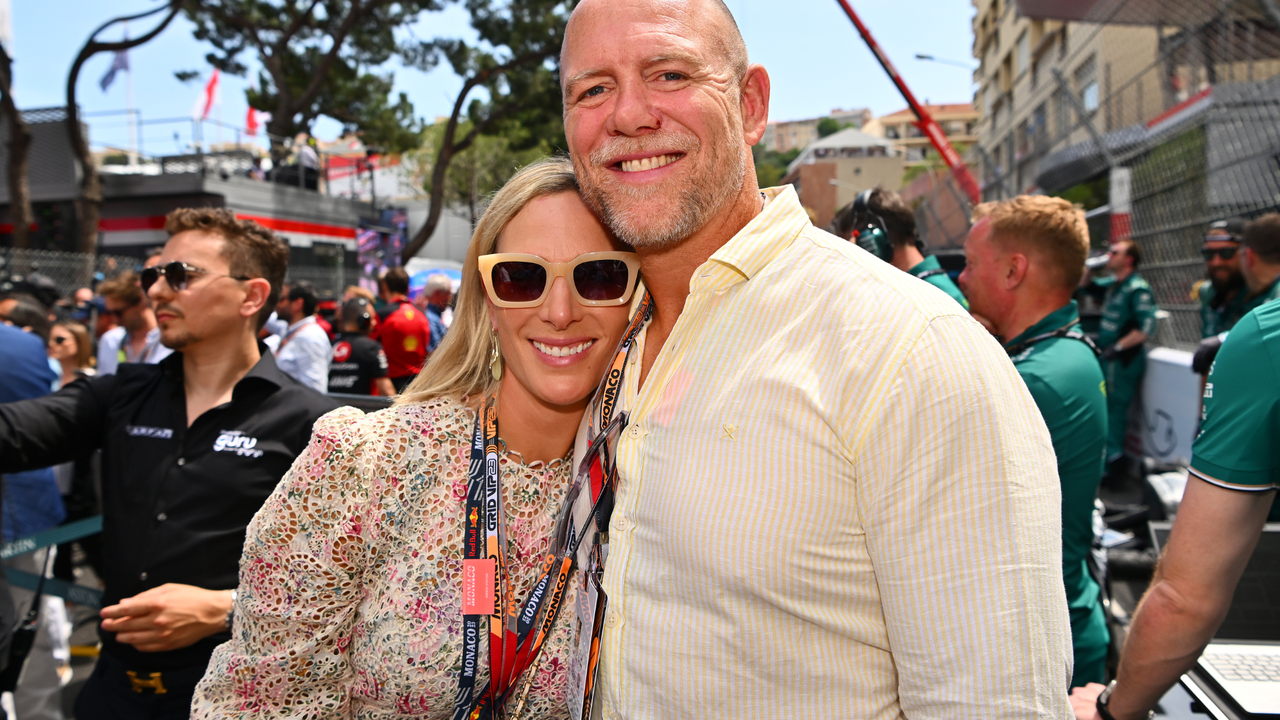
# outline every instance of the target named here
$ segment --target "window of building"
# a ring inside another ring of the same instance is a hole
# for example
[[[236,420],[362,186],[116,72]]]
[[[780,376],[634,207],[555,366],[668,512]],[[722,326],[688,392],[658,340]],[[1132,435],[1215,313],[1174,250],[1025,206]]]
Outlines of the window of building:
[[[1076,86],[1082,104],[1087,112],[1094,112],[1099,106],[1099,91],[1098,87],[1095,56],[1091,56],[1079,65],[1074,72],[1075,88]]]
[[[1072,110],[1072,103],[1065,88],[1060,88],[1055,94],[1055,108],[1054,131],[1057,137],[1064,136],[1069,132],[1072,126],[1071,116]]]
[[[1068,28],[1064,25],[1059,34],[1058,54],[1058,58],[1061,62],[1066,57],[1068,49]]]
[[[1033,150],[1041,149],[1047,140],[1047,112],[1046,103],[1040,103],[1033,111],[1030,117],[1029,128],[1031,145]]]
[[[1030,35],[1024,30],[1017,40],[1017,63],[1015,72],[1019,74],[1026,72],[1030,64]]]
[[[1015,153],[1015,157],[1019,159],[1027,155],[1030,147],[1030,127],[1028,121],[1024,119],[1018,125],[1015,135],[1015,140],[1016,146]]]
[[[897,126],[887,126],[885,129],[885,135],[887,139],[900,139],[900,135]]]

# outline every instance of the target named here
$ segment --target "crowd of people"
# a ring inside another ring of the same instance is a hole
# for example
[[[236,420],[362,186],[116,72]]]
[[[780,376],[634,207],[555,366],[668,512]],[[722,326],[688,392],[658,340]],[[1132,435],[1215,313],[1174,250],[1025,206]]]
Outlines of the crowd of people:
[[[5,539],[55,526],[76,513],[102,512],[102,534],[92,559],[103,585],[100,656],[76,703],[76,718],[432,717],[629,718],[1144,718],[1210,640],[1269,513],[1280,473],[1280,332],[1280,214],[1213,224],[1203,239],[1208,281],[1194,289],[1205,308],[1203,417],[1184,498],[1167,548],[1112,673],[1108,661],[1109,630],[1090,560],[1099,484],[1134,470],[1123,463],[1125,421],[1157,326],[1139,243],[1122,237],[1094,261],[1082,210],[1061,199],[1032,195],[975,206],[958,278],[923,251],[910,209],[892,191],[867,190],[825,231],[813,226],[793,187],[758,188],[750,150],[765,131],[771,84],[719,0],[580,2],[572,13],[560,57],[569,155],[522,168],[489,202],[470,243],[455,304],[448,278],[432,278],[415,300],[403,270],[388,270],[374,293],[349,287],[329,321],[312,285],[285,281],[289,246],[265,228],[220,209],[177,209],[167,219],[168,242],[141,268],[73,298],[82,319],[49,326],[49,311],[20,296],[0,300],[0,373],[24,380],[0,381],[0,471],[5,472]],[[11,529],[10,490],[52,481],[58,466],[92,502],[32,501],[28,524]],[[58,649],[33,647],[19,691],[56,688]],[[370,414],[345,404],[348,394],[395,395],[392,406]],[[42,574],[53,549],[15,557]],[[0,592],[0,622],[11,628],[15,611]]]

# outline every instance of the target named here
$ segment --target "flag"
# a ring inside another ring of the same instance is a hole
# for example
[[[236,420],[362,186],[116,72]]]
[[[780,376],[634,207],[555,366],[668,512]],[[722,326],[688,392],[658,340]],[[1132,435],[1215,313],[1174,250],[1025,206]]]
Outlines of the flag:
[[[127,50],[122,50],[114,53],[113,61],[107,72],[100,80],[100,87],[105,93],[113,82],[118,71],[122,70],[126,71],[130,70]]]
[[[250,106],[247,112],[245,127],[247,136],[256,136],[259,127],[270,122],[272,118],[272,114],[267,112],[258,111],[254,108]]]
[[[194,104],[192,110],[192,118],[198,120],[207,119],[214,105],[218,104],[220,95],[219,88],[220,71],[215,67],[213,72],[205,86],[203,91]]]

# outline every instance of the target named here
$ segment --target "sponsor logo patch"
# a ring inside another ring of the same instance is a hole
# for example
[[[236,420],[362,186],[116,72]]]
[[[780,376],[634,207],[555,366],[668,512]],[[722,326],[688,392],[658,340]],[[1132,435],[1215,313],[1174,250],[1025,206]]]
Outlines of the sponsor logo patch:
[[[245,435],[239,431],[227,431],[223,430],[215,442],[213,448],[214,452],[233,452],[244,457],[259,457],[263,456],[263,451],[256,449],[258,439]]]
[[[168,428],[161,428],[145,426],[127,425],[125,430],[129,436],[138,437],[145,437],[157,439],[171,439],[173,436],[173,430]]]

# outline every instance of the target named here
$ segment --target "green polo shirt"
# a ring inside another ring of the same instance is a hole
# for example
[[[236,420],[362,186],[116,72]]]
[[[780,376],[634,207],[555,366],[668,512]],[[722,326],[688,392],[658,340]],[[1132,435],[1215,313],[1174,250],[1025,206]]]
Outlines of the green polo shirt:
[[[1093,611],[1099,604],[1099,588],[1088,571],[1086,561],[1093,539],[1092,519],[1094,502],[1103,472],[1107,422],[1107,413],[1103,374],[1098,360],[1089,346],[1074,337],[1049,338],[1019,349],[1023,341],[1064,328],[1074,327],[1073,335],[1081,335],[1077,302],[1072,300],[1006,344],[1005,348],[1016,353],[1011,358],[1038,407],[1049,430],[1057,461],[1062,493],[1063,570],[1076,648],[1105,645],[1109,639],[1101,613]]]
[[[1280,488],[1280,302],[1271,302],[1249,313],[1231,331],[1213,363],[1204,390],[1201,429],[1194,443],[1190,474],[1221,487],[1244,491],[1259,492]],[[1280,521],[1280,504],[1272,504],[1270,522]]]
[[[1139,329],[1149,337],[1154,336],[1156,329],[1156,308],[1150,285],[1135,272],[1123,280],[1110,283],[1107,288],[1098,337],[1098,345],[1105,350],[1114,345],[1119,339],[1135,329]]]
[[[1239,287],[1229,299],[1223,301],[1211,281],[1202,279],[1194,288],[1193,294],[1200,303],[1200,312],[1202,323],[1202,338],[1209,338],[1230,330],[1252,308],[1247,298],[1247,289]]]
[[[967,310],[969,309],[969,303],[960,290],[950,277],[942,268],[936,256],[929,256],[906,272],[915,277],[928,273],[932,273],[922,279],[926,282],[932,284],[945,292]]]

